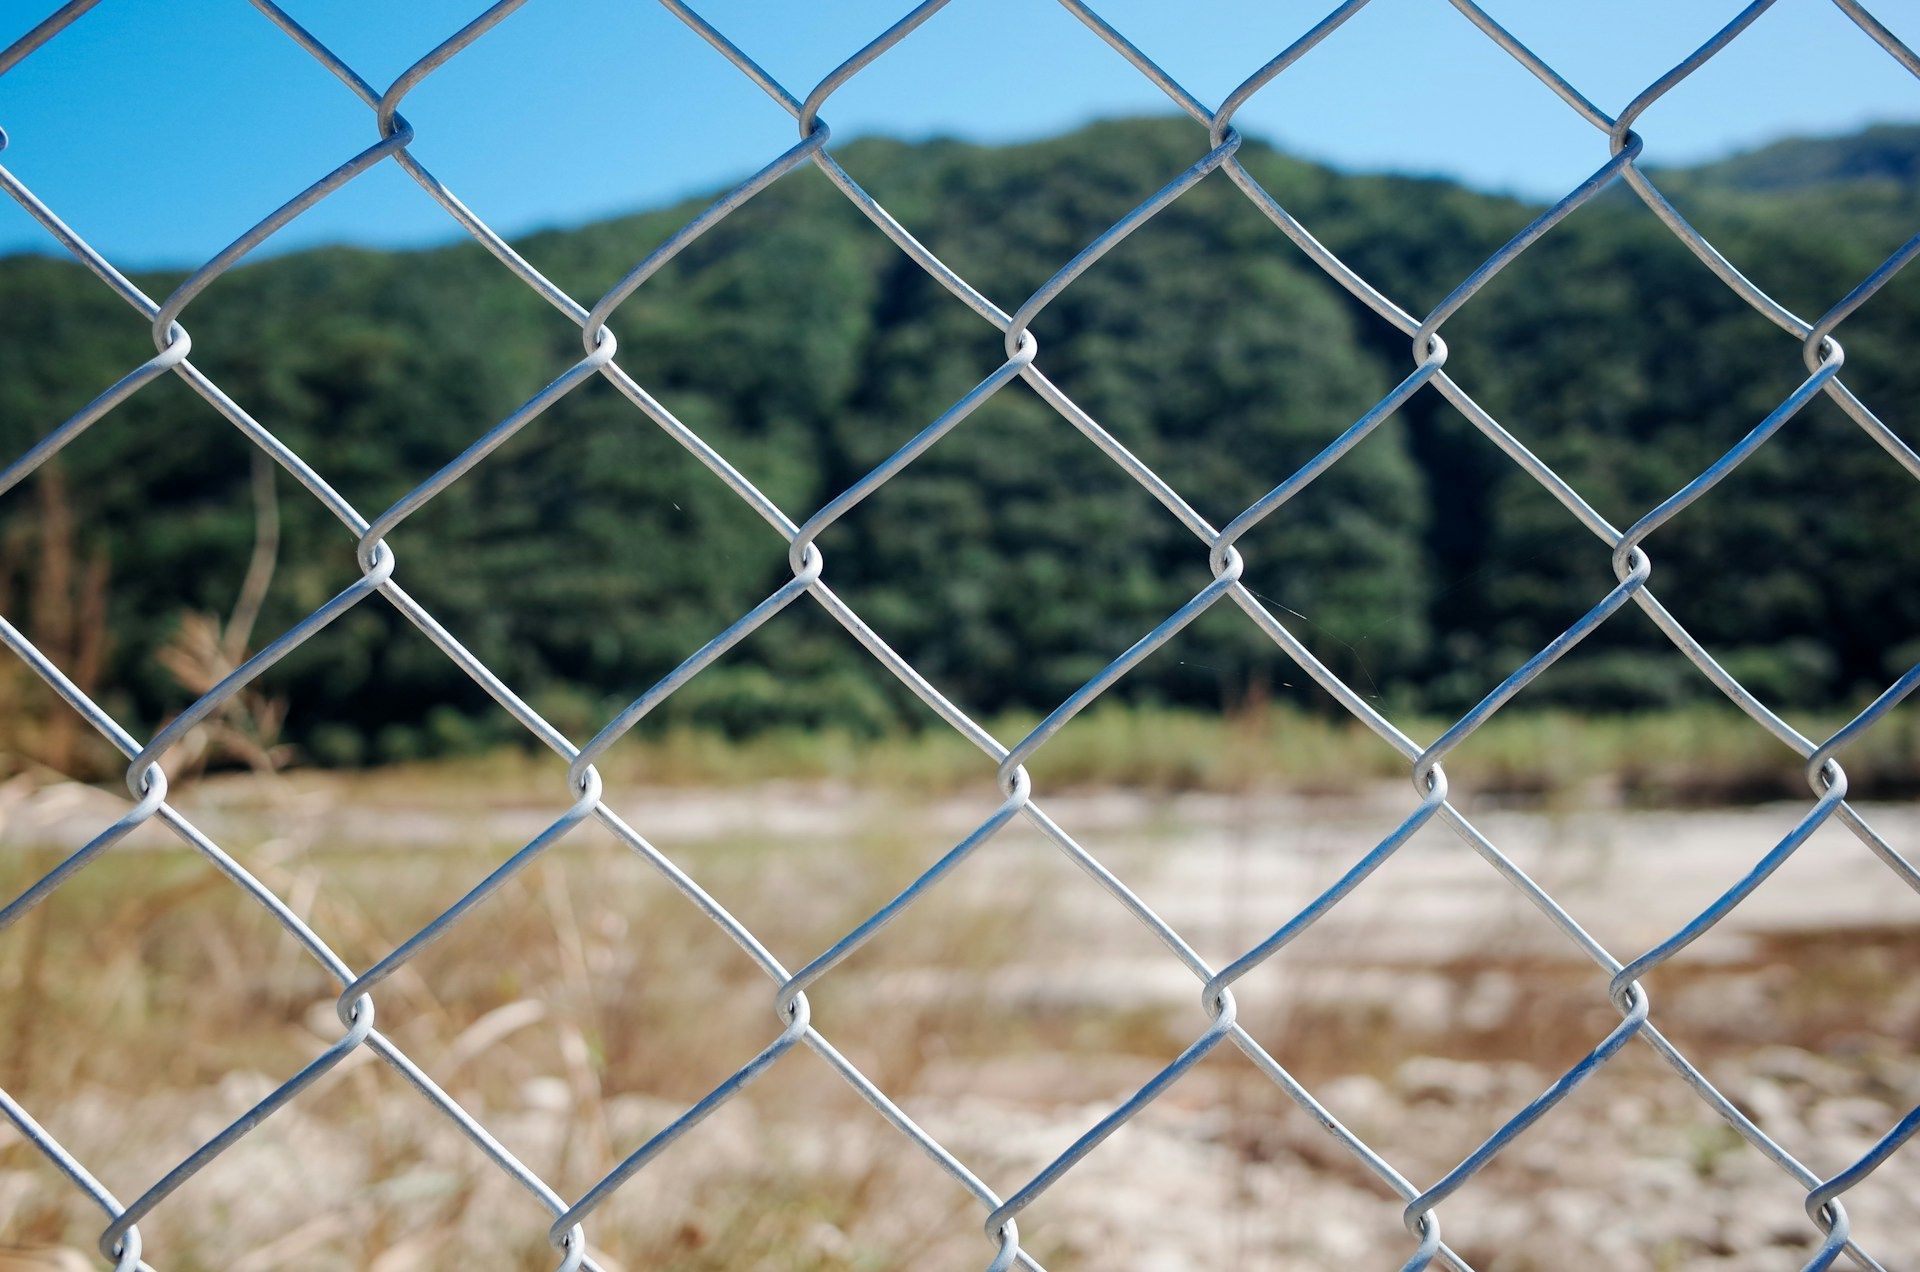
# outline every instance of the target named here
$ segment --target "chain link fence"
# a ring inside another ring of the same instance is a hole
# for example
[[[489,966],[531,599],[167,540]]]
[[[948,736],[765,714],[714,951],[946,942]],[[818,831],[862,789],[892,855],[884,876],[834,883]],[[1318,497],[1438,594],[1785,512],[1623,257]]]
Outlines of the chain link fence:
[[[1660,1031],[1641,979],[1719,923],[1828,820],[1841,822],[1906,886],[1920,891],[1920,871],[1849,805],[1842,753],[1920,683],[1916,666],[1829,738],[1804,737],[1718,664],[1655,595],[1648,539],[1762,447],[1813,398],[1826,395],[1916,479],[1920,459],[1843,381],[1839,328],[1920,251],[1917,235],[1820,316],[1804,319],[1758,288],[1679,213],[1641,166],[1640,115],[1742,34],[1774,1],[1758,0],[1617,112],[1601,108],[1471,0],[1450,0],[1457,11],[1609,140],[1610,159],[1481,264],[1426,315],[1408,312],[1329,251],[1238,159],[1238,111],[1366,5],[1348,0],[1209,108],[1084,0],[1059,2],[1205,131],[1208,144],[1189,167],[1083,248],[1030,296],[1005,308],[948,267],[835,161],[822,111],[834,93],[910,35],[947,2],[926,0],[798,96],[684,0],[662,3],[796,122],[798,141],[674,233],[602,296],[582,302],[550,282],[416,159],[402,105],[410,92],[526,2],[500,0],[380,90],[271,0],[251,3],[372,111],[377,141],[291,198],[159,300],[151,299],[4,167],[0,185],[82,264],[151,322],[156,352],[0,472],[3,492],[145,386],[169,374],[184,381],[332,512],[355,539],[361,577],[260,650],[148,740],[130,734],[2,616],[0,639],[126,757],[132,808],[0,910],[1,932],[141,824],[160,822],[250,895],[338,982],[339,1039],[130,1201],[113,1195],[15,1099],[0,1091],[0,1112],[105,1216],[98,1249],[121,1272],[147,1267],[139,1224],[180,1186],[360,1048],[379,1056],[419,1094],[422,1115],[448,1118],[479,1154],[545,1205],[558,1269],[590,1268],[593,1213],[710,1114],[798,1048],[816,1052],[883,1117],[978,1199],[987,1268],[1041,1267],[1023,1246],[1018,1216],[1216,1048],[1236,1048],[1379,1181],[1383,1206],[1398,1204],[1408,1232],[1404,1269],[1471,1266],[1443,1238],[1442,1203],[1629,1044],[1649,1045],[1710,1109],[1805,1192],[1804,1268],[1884,1266],[1852,1240],[1845,1198],[1920,1129],[1915,1108],[1854,1161],[1807,1164],[1757,1126]],[[583,821],[600,822],[753,957],[773,985],[766,1047],[576,1198],[564,1197],[519,1160],[375,1026],[380,985]],[[351,968],[306,921],[169,803],[165,759],[182,738],[289,653],[361,603],[390,604],[567,765],[566,811],[445,911],[369,968]],[[773,616],[792,605],[819,604],[891,674],[995,763],[1004,802],[894,898],[801,967],[792,970],[606,802],[596,761],[655,707]],[[961,866],[975,850],[1016,818],[1032,823],[1192,974],[1197,990],[1193,1042],[1036,1174],[1007,1193],[995,1190],[918,1124],[831,1043],[811,1017],[807,989]],[[793,576],[581,743],[561,735],[406,592],[395,531],[563,396],[602,378],[737,494],[786,543]],[[1204,611],[1235,606],[1338,702],[1405,758],[1414,785],[1404,819],[1313,901],[1225,966],[1212,966],[1044,809],[1024,766],[1064,725]],[[1004,742],[967,716],[836,594],[818,536],[1014,381],[1023,382],[1194,534],[1213,580],[1015,741]],[[395,163],[507,269],[581,329],[582,357],[390,508],[366,515],[191,361],[191,302],[303,212],[373,167]],[[1345,899],[1429,821],[1448,826],[1603,972],[1619,1022],[1574,1065],[1437,1180],[1416,1184],[1339,1121],[1237,1020],[1233,986]],[[780,507],[619,366],[614,328],[619,307],[678,253],[763,190],[804,165],[814,165],[907,257],[1004,336],[1006,361],[889,457],[822,507],[797,516]],[[1324,473],[1418,393],[1438,393],[1584,525],[1609,552],[1617,584],[1432,743],[1414,741],[1322,663],[1242,580],[1241,537]],[[1093,262],[1209,177],[1234,183],[1292,245],[1410,342],[1411,372],[1304,466],[1217,528],[1047,377],[1031,325]],[[1646,951],[1621,955],[1605,948],[1449,801],[1444,758],[1530,682],[1626,606],[1641,608],[1706,678],[1804,763],[1812,801],[1796,825],[1695,918]],[[1613,185],[1625,186],[1736,294],[1798,343],[1807,378],[1710,467],[1624,529],[1612,524],[1447,375],[1444,324],[1542,235]],[[99,0],[71,0],[0,55],[2,74],[81,19]],[[1832,0],[1861,33],[1918,77],[1920,58],[1856,0]]]

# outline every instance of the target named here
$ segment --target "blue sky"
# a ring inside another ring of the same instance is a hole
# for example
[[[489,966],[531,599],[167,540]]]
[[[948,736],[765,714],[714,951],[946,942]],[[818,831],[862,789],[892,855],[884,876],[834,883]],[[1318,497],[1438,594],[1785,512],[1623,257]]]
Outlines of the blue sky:
[[[102,0],[98,7],[0,81],[0,122],[12,139],[3,161],[113,260],[132,266],[197,263],[376,135],[370,112],[242,0]],[[489,221],[508,234],[588,220],[712,189],[755,168],[795,140],[793,121],[667,12],[646,0],[533,0],[416,91],[405,109],[419,131],[414,153]],[[1243,129],[1342,168],[1448,174],[1485,188],[1549,197],[1571,187],[1606,158],[1606,142],[1441,0],[1376,0],[1241,113]],[[1048,136],[1097,117],[1165,111],[1164,97],[1050,0],[957,0],[837,94],[824,112],[839,139],[868,134],[1003,141]],[[1719,156],[1785,135],[1843,132],[1873,121],[1920,119],[1920,86],[1825,0],[1785,0],[1641,121],[1653,164]],[[1607,110],[1616,110],[1740,7],[1736,0],[1488,0],[1487,8]],[[1331,8],[1331,0],[1103,0],[1102,13],[1202,97],[1212,103]],[[907,8],[908,0],[707,0],[701,10],[798,94]],[[482,0],[289,0],[287,8],[380,86],[484,6]],[[272,251],[325,242],[409,245],[447,241],[460,232],[402,173],[384,163],[283,231]],[[10,200],[0,200],[0,251],[43,250],[49,240]],[[0,8],[0,44],[25,31],[54,0],[13,0]],[[1920,4],[1883,0],[1875,8],[1910,43],[1920,43]]]

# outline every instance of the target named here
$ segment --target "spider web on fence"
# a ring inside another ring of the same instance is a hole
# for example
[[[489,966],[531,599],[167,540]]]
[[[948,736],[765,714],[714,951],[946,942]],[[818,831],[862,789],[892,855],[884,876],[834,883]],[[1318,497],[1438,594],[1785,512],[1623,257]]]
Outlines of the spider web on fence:
[[[1920,683],[1916,666],[1829,738],[1806,738],[1732,677],[1655,597],[1647,539],[1742,464],[1813,398],[1828,397],[1916,479],[1920,458],[1843,383],[1839,328],[1920,251],[1918,234],[1812,322],[1790,311],[1748,279],[1671,205],[1641,167],[1640,115],[1742,34],[1775,0],[1757,0],[1615,114],[1600,108],[1471,0],[1451,5],[1609,142],[1609,159],[1498,250],[1425,315],[1404,310],[1326,248],[1240,161],[1236,113],[1369,2],[1348,0],[1209,109],[1084,0],[1059,2],[1206,131],[1194,163],[1088,244],[1011,310],[978,291],[920,242],[834,160],[822,109],[835,92],[910,35],[948,1],[927,0],[849,57],[801,98],[683,0],[662,3],[795,120],[799,140],[666,239],[604,295],[582,303],[545,278],[411,154],[414,130],[399,110],[410,91],[526,3],[500,0],[379,90],[271,0],[252,5],[371,110],[378,140],[292,197],[158,301],[148,297],[4,167],[0,186],[90,271],[151,322],[156,352],[0,472],[2,493],[146,385],[169,374],[180,378],[324,505],[354,537],[360,578],[269,643],[145,742],[127,732],[2,616],[0,639],[126,757],[132,808],[0,910],[1,932],[138,825],[160,822],[249,894],[339,983],[339,1039],[130,1202],[114,1196],[13,1098],[0,1090],[0,1113],[106,1216],[98,1248],[118,1270],[145,1268],[139,1223],[189,1178],[359,1048],[381,1057],[489,1161],[546,1206],[559,1269],[595,1268],[588,1228],[595,1211],[669,1146],[796,1048],[812,1050],[979,1202],[990,1270],[1041,1266],[1022,1246],[1017,1216],[1214,1049],[1230,1045],[1302,1107],[1395,1198],[1409,1232],[1404,1269],[1471,1266],[1442,1239],[1441,1204],[1631,1041],[1648,1044],[1714,1112],[1805,1191],[1808,1269],[1883,1266],[1852,1241],[1844,1198],[1920,1129],[1916,1108],[1858,1157],[1823,1175],[1761,1130],[1660,1032],[1640,979],[1718,923],[1826,821],[1841,822],[1905,885],[1920,891],[1920,873],[1849,804],[1841,753]],[[740,945],[773,982],[770,1040],[752,1059],[627,1156],[579,1198],[563,1197],[521,1162],[375,1026],[378,987],[502,884],[586,820],[597,820]],[[403,615],[536,738],[567,761],[566,811],[450,907],[369,968],[351,968],[292,909],[169,803],[165,760],[172,747],[285,655],[376,594]],[[785,967],[715,899],[609,806],[594,762],[656,706],[785,607],[818,603],[935,714],[992,760],[1004,798],[992,814],[895,897],[796,971]],[[1016,818],[1032,823],[1193,974],[1197,992],[1193,1042],[1030,1179],[1004,1194],[987,1185],[833,1046],[812,1019],[806,991]],[[393,537],[406,520],[564,396],[599,377],[735,492],[787,544],[792,576],[581,743],[561,735],[410,595]],[[1337,701],[1405,759],[1414,787],[1404,819],[1319,896],[1230,963],[1215,968],[1043,809],[1024,765],[1072,718],[1202,613],[1224,603],[1239,609]],[[192,362],[187,310],[201,292],[308,208],[382,162],[395,163],[515,276],[581,329],[582,357],[391,507],[367,517]],[[834,592],[819,535],[1014,381],[1023,382],[1193,533],[1213,579],[1010,745],[965,715]],[[1620,1020],[1574,1065],[1435,1182],[1416,1185],[1323,1107],[1237,1019],[1233,985],[1341,902],[1424,825],[1445,822],[1602,972]],[[781,177],[808,164],[818,168],[900,251],[1004,337],[1005,361],[892,455],[823,506],[796,519],[619,366],[613,326],[620,306],[684,248]],[[1617,584],[1429,745],[1412,740],[1313,655],[1243,580],[1238,541],[1419,393],[1437,393],[1596,536],[1609,552]],[[1627,605],[1641,608],[1702,675],[1804,762],[1813,801],[1796,825],[1706,909],[1652,948],[1623,960],[1607,950],[1450,802],[1443,759],[1519,691]],[[1295,248],[1410,342],[1408,375],[1310,461],[1218,528],[1047,377],[1032,322],[1096,260],[1199,183],[1230,180]],[[1716,462],[1625,529],[1614,526],[1447,375],[1443,326],[1526,248],[1605,189],[1624,183],[1728,288],[1798,343],[1807,378]],[[0,54],[2,75],[100,2],[72,0]],[[1856,0],[1831,0],[1862,33],[1918,77],[1920,58]]]

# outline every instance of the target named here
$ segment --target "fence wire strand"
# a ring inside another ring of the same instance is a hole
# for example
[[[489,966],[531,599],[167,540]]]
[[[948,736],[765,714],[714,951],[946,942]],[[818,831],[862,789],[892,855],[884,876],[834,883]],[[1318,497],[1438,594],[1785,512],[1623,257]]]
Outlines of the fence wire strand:
[[[341,521],[352,536],[360,577],[253,655],[142,744],[2,616],[0,640],[126,758],[131,808],[0,910],[0,933],[136,827],[157,820],[244,891],[338,982],[339,1037],[131,1201],[116,1198],[14,1098],[0,1090],[0,1114],[105,1216],[98,1249],[115,1269],[149,1269],[138,1224],[187,1180],[357,1050],[372,1051],[548,1213],[557,1269],[595,1268],[589,1226],[596,1210],[680,1138],[797,1048],[811,1050],[979,1203],[987,1268],[1041,1267],[1023,1246],[1016,1218],[1204,1057],[1229,1043],[1318,1123],[1399,1201],[1408,1234],[1404,1270],[1472,1266],[1442,1239],[1441,1206],[1531,1126],[1636,1039],[1651,1047],[1719,1117],[1803,1190],[1808,1222],[1803,1268],[1884,1267],[1852,1240],[1844,1197],[1920,1131],[1915,1108],[1855,1160],[1821,1172],[1764,1132],[1658,1029],[1643,978],[1721,921],[1829,819],[1845,825],[1902,883],[1920,892],[1920,872],[1849,804],[1841,753],[1920,684],[1916,666],[1828,739],[1806,738],[1739,682],[1654,595],[1651,538],[1765,444],[1814,398],[1826,397],[1916,479],[1920,457],[1843,383],[1839,328],[1920,252],[1920,233],[1811,321],[1764,292],[1678,211],[1643,167],[1637,123],[1657,101],[1739,38],[1776,0],[1756,0],[1612,115],[1472,0],[1447,2],[1607,141],[1608,158],[1420,316],[1402,307],[1330,250],[1241,162],[1235,116],[1254,97],[1329,39],[1370,0],[1339,5],[1210,108],[1085,0],[1058,3],[1207,133],[1191,165],[1086,245],[1029,296],[1009,306],[989,298],[938,257],[834,159],[824,111],[835,93],[924,26],[949,0],[926,0],[857,50],[802,96],[783,85],[687,0],[660,2],[796,122],[798,140],[667,238],[600,298],[578,301],[544,276],[412,154],[415,131],[400,110],[413,89],[513,15],[527,0],[499,0],[379,90],[272,0],[251,5],[373,112],[374,140],[271,212],[156,302],[3,166],[0,184],[62,247],[151,323],[156,352],[0,471],[3,493],[136,393],[168,373],[182,380]],[[773,983],[766,1045],[574,1200],[564,1197],[520,1161],[376,1026],[380,985],[508,880],[589,819],[600,823],[742,948]],[[377,593],[566,765],[553,821],[453,904],[368,969],[350,968],[306,921],[169,803],[165,760],[187,733],[293,650]],[[1004,801],[909,885],[796,971],[789,971],[744,924],[609,806],[595,762],[669,695],[802,596],[819,605],[892,675],[994,764]],[[1198,990],[1193,1042],[1032,1177],[1003,1194],[986,1183],[829,1042],[808,1005],[807,990],[942,881],[1016,818],[1034,826],[1191,972]],[[579,746],[544,719],[405,590],[395,534],[408,519],[562,398],[602,378],[727,486],[787,543],[792,578],[719,632]],[[1405,817],[1318,896],[1227,965],[1216,968],[1043,808],[1025,766],[1059,729],[1188,624],[1225,601],[1241,611],[1331,697],[1405,759],[1414,790]],[[1013,382],[1023,382],[1196,536],[1213,578],[1010,745],[970,718],[835,593],[818,536]],[[192,301],[313,205],[384,162],[393,162],[506,269],[581,329],[582,357],[387,509],[366,516],[190,360]],[[1583,1057],[1440,1178],[1422,1188],[1346,1127],[1238,1021],[1232,986],[1340,903],[1427,824],[1444,822],[1605,975],[1605,994],[1621,1019]],[[794,518],[620,366],[614,326],[621,305],[686,247],[787,174],[812,164],[910,260],[1004,337],[1005,361],[870,472],[812,513]],[[1607,547],[1617,584],[1429,745],[1411,739],[1315,656],[1243,579],[1240,539],[1422,392],[1445,400]],[[1045,374],[1033,323],[1089,266],[1197,185],[1227,179],[1329,278],[1410,341],[1411,372],[1312,459],[1218,529]],[[1799,822],[1708,907],[1650,949],[1623,959],[1605,948],[1450,801],[1444,758],[1534,679],[1627,605],[1637,606],[1723,695],[1804,761],[1812,801]],[[1616,527],[1451,378],[1442,328],[1502,270],[1602,191],[1623,185],[1738,297],[1799,344],[1807,378],[1719,459],[1624,530]],[[84,18],[99,0],[71,0],[0,53],[0,75]],[[1862,34],[1918,78],[1920,58],[1857,0],[1831,0]]]

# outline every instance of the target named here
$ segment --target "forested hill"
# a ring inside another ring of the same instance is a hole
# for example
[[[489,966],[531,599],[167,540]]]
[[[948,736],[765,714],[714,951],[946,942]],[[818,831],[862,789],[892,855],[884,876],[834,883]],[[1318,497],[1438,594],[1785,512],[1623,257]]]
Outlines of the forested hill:
[[[1819,189],[1835,185],[1881,184],[1910,194],[1920,187],[1920,151],[1914,126],[1885,124],[1868,127],[1853,135],[1836,138],[1794,138],[1775,143],[1694,169],[1693,178],[1734,190],[1761,192]]]
[[[587,731],[787,577],[784,543],[656,426],[598,380],[568,398],[395,533],[399,580],[450,629],[565,728]],[[799,520],[885,456],[1000,362],[1000,335],[923,275],[811,168],[754,199],[642,288],[616,315],[621,364]],[[824,536],[828,580],[897,648],[970,709],[1048,708],[1206,583],[1206,550],[1065,421],[1015,384]],[[1048,308],[1035,327],[1048,375],[1220,525],[1343,430],[1412,366],[1406,341],[1332,285],[1219,174],[1128,239]],[[1611,586],[1607,549],[1433,394],[1425,394],[1243,542],[1250,580],[1339,671],[1394,706],[1451,710],[1474,700]],[[1749,311],[1625,191],[1612,191],[1559,226],[1447,324],[1451,372],[1619,526],[1658,503],[1755,425],[1805,374],[1796,342]],[[410,488],[580,356],[580,333],[475,245],[424,251],[311,250],[248,265],[216,283],[187,312],[197,363],[370,516]],[[255,541],[248,444],[180,382],[148,386],[0,504],[0,610],[70,661],[133,721],[150,724],[187,699],[194,614],[229,615]],[[1920,652],[1920,497],[1895,463],[1823,400],[1650,543],[1657,594],[1742,676],[1784,704],[1858,700]],[[941,256],[1008,310],[1093,237],[1205,149],[1184,120],[1106,122],[1054,140],[1010,147],[862,140],[841,149],[844,163]],[[1920,227],[1920,128],[1878,128],[1847,139],[1790,143],[1660,180],[1726,254],[1799,313],[1817,316]],[[265,689],[289,705],[288,735],[324,760],[411,753],[513,730],[445,658],[376,599],[350,613],[267,677]],[[1538,209],[1436,180],[1339,174],[1249,143],[1241,153],[1260,180],[1337,252],[1412,311],[1432,305]],[[110,291],[66,261],[0,261],[0,449],[14,455],[153,351],[144,326]],[[815,606],[802,602],[673,698],[665,717],[881,727],[925,715]],[[1212,706],[1309,688],[1244,618],[1224,605],[1127,678],[1125,693]],[[1630,608],[1523,698],[1622,708],[1673,702],[1705,689]],[[1843,328],[1847,382],[1908,437],[1920,427],[1920,272],[1898,279]],[[282,475],[280,564],[252,643],[257,646],[354,577],[351,536]],[[576,297],[595,297],[701,206],[696,203],[525,239],[526,254]]]

